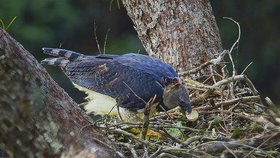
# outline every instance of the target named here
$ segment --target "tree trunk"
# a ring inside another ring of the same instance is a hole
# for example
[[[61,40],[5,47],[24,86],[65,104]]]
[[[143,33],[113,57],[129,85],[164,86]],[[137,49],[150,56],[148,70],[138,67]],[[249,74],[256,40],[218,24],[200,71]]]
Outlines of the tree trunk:
[[[0,148],[4,149],[10,157],[59,157],[63,152],[68,156],[72,157],[76,155],[94,157],[114,157],[118,156],[113,143],[108,140],[106,135],[92,125],[92,121],[66,93],[51,78],[45,70],[35,59],[31,54],[5,32],[0,29],[0,130]]]
[[[139,0],[122,0],[127,12],[134,24],[139,37],[149,55],[156,57],[170,64],[179,72],[186,71],[198,66],[203,63],[217,57],[222,52],[222,47],[218,29],[213,15],[211,6],[208,0],[164,0],[160,1],[156,0],[147,0],[143,1]],[[209,73],[209,68],[206,67],[194,76],[196,78]]]

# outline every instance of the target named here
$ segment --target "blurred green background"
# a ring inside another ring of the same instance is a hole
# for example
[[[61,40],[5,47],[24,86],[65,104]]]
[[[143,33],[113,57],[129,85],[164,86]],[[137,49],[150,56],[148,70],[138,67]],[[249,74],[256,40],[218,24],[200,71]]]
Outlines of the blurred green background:
[[[99,53],[95,40],[94,29],[95,28],[102,52],[106,33],[109,30],[106,48],[106,53],[110,53],[145,52],[134,30],[133,25],[126,12],[123,6],[118,7],[116,0],[111,3],[111,0],[79,0],[81,1],[73,0],[9,0],[0,0],[0,19],[7,25],[15,16],[17,17],[8,32],[28,50],[40,61],[48,56],[42,55],[41,47],[59,47],[87,54],[95,54]],[[277,65],[280,61],[280,19],[280,1],[275,0],[259,1],[250,0],[244,1],[240,0],[230,1],[212,1],[211,2],[220,32],[224,49],[229,49],[236,39],[238,34],[237,26],[229,20],[225,20],[221,17],[231,17],[240,23],[242,34],[239,46],[234,52],[239,72],[241,72],[250,62],[254,62],[248,69],[246,73],[253,81],[257,88],[261,93],[263,97],[267,96],[271,97],[274,102],[280,105],[280,66]],[[59,69],[50,67],[46,67],[54,79],[78,102],[82,102],[82,97],[85,95],[74,88],[69,81]]]

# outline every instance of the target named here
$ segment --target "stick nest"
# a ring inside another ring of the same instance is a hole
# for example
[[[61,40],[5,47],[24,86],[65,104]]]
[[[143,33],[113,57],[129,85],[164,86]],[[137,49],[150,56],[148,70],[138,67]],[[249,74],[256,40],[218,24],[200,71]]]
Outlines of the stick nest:
[[[243,74],[228,76],[224,73],[220,74],[216,72],[211,71],[212,73],[208,75],[204,81],[200,82],[182,77],[184,80],[190,92],[192,108],[198,112],[199,116],[196,121],[190,121],[186,118],[176,109],[161,113],[158,113],[147,121],[141,122],[124,122],[113,119],[109,119],[105,117],[95,123],[99,127],[121,148],[119,149],[129,157],[192,157],[214,157],[218,156],[233,157],[274,157],[280,154],[280,144],[278,140],[280,139],[280,125],[279,127],[280,112],[270,100],[269,98],[265,98],[265,105],[262,101],[257,90],[247,76]],[[148,128],[161,134],[162,138],[140,136]],[[182,76],[197,72],[193,70],[187,72],[181,73]],[[201,64],[207,66],[213,65],[213,62]],[[220,57],[230,53],[228,51],[224,51]],[[139,132],[133,133],[133,129],[138,129]],[[198,71],[200,69],[194,68]],[[212,83],[211,85],[205,83]]]
[[[238,25],[239,31],[239,37],[230,50],[226,50],[219,54],[216,58],[206,62],[188,71],[179,74],[190,91],[191,104],[194,110],[198,111],[199,115],[196,121],[190,121],[185,117],[176,109],[161,113],[158,113],[148,120],[144,115],[144,122],[124,122],[104,117],[94,124],[103,130],[119,147],[121,152],[128,157],[146,157],[153,158],[170,157],[174,158],[179,157],[273,157],[280,155],[280,118],[280,111],[272,102],[268,97],[262,100],[258,92],[251,81],[244,73],[250,64],[245,69],[241,74],[237,74],[231,54],[233,49],[240,39],[240,26],[234,20],[230,19]],[[195,81],[184,76],[198,75],[204,68],[209,69],[211,73]],[[161,134],[163,138],[149,137],[145,137],[148,128]],[[224,55],[228,55],[230,62],[224,65]],[[227,66],[231,66],[232,73],[227,72]],[[138,129],[138,133],[132,133],[133,129]],[[216,69],[223,64],[223,68]],[[145,110],[149,110],[149,104]],[[147,116],[149,111],[146,111]]]

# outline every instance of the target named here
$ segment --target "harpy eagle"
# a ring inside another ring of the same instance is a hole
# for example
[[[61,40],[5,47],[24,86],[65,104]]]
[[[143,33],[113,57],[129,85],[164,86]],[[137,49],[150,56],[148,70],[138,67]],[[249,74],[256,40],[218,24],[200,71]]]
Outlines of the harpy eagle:
[[[156,97],[154,103],[157,111],[169,110],[178,106],[187,114],[191,113],[192,109],[187,88],[182,83],[174,69],[169,65],[155,58],[145,55],[131,53],[122,55],[114,55],[104,54],[96,56],[90,56],[67,50],[54,48],[43,48],[44,53],[56,57],[44,59],[41,63],[45,65],[57,66],[62,68],[64,72],[74,85],[74,86],[88,94],[87,98],[88,102],[84,106],[85,110],[89,113],[118,115],[126,121],[139,121],[143,116],[143,112],[147,102],[155,96]]]

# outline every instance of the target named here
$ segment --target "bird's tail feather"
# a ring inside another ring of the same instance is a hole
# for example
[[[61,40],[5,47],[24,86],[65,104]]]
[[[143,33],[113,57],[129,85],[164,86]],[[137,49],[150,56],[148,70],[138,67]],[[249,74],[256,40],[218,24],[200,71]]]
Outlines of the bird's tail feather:
[[[65,58],[61,57],[59,58],[47,58],[41,61],[41,64],[46,65],[56,66],[60,67],[64,67],[71,61]]]
[[[40,62],[42,63],[40,64],[49,65],[63,67],[64,67],[71,61],[73,61],[87,57],[83,54],[82,54],[75,52],[67,50],[55,48],[42,48],[44,54],[46,54],[57,57],[59,58],[47,58]]]
[[[42,48],[44,54],[47,54],[52,56],[63,57],[71,61],[85,57],[85,56],[86,55],[82,54],[72,51],[62,49],[54,48]]]

